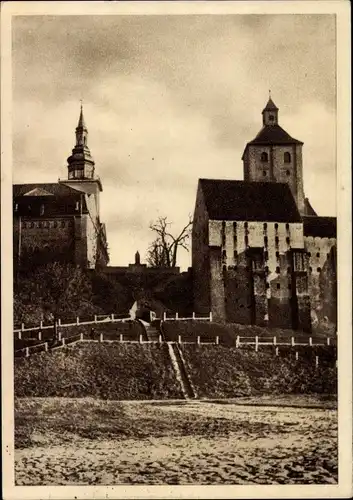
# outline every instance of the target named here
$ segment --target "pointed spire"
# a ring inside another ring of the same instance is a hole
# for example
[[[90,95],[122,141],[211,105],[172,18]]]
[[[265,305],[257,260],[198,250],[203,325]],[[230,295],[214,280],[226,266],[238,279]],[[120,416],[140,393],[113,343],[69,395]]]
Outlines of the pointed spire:
[[[83,103],[81,98],[80,103],[81,101],[80,110],[80,114],[77,128],[79,129],[83,129],[87,130],[83,114]]]
[[[84,120],[82,100],[81,99],[80,114],[78,124],[76,128],[76,144],[72,151],[72,155],[68,158],[69,179],[79,178],[82,179],[90,179],[94,178],[94,162],[87,144],[88,140],[88,131]]]
[[[267,103],[263,111],[278,111],[278,109],[277,107],[274,103],[271,96],[271,90],[269,90],[269,98]]]
[[[277,125],[278,123],[278,113],[279,109],[277,107],[274,103],[271,96],[271,90],[269,90],[269,98],[267,103],[265,107],[262,112],[263,118],[263,125]]]

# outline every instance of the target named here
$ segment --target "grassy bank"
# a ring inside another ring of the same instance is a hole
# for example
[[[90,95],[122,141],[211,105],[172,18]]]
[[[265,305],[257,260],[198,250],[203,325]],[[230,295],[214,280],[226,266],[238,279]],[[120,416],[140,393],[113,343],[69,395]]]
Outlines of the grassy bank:
[[[332,394],[337,392],[337,371],[331,359],[322,358],[322,364],[315,368],[314,354],[306,348],[306,357],[303,353],[297,362],[295,358],[295,354],[288,349],[287,355],[276,356],[270,349],[255,353],[253,349],[227,347],[208,345],[183,345],[183,352],[189,375],[195,387],[198,397],[215,398],[225,398],[243,396],[254,394],[306,394],[313,393]]]
[[[170,360],[166,344],[148,344],[143,345],[131,344],[107,344],[87,343],[35,355],[28,358],[18,358],[15,362],[15,395],[20,396],[30,396],[41,397],[48,396],[71,397],[90,397],[120,400],[125,399],[165,399],[182,397]]]

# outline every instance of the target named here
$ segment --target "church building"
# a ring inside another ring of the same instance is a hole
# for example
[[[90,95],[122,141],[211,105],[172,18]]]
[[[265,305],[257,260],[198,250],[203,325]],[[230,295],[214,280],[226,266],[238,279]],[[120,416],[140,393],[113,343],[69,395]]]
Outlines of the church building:
[[[76,143],[68,160],[68,175],[66,179],[53,183],[17,184],[13,186],[13,199],[14,267],[15,271],[32,268],[37,265],[55,261],[74,263],[88,269],[93,269],[100,266],[106,266],[109,261],[105,226],[100,219],[99,197],[102,190],[102,184],[95,172],[95,164],[88,147],[88,132],[81,107],[80,115],[76,131]]]
[[[270,97],[262,113],[262,128],[253,140],[247,143],[242,157],[244,180],[199,179],[197,191],[192,238],[192,257],[194,300],[195,311],[202,313],[212,311],[214,320],[227,322],[298,329],[309,332],[318,323],[336,323],[336,219],[332,217],[319,217],[304,194],[302,152],[303,142],[293,138],[278,124],[278,109]]]

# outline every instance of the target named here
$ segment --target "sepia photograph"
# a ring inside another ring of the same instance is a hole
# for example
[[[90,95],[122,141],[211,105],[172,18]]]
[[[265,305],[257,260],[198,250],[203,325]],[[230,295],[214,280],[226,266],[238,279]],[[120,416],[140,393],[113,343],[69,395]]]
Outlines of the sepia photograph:
[[[254,498],[271,498],[271,486],[278,487],[273,496],[287,496],[279,487],[292,485],[295,498],[303,497],[318,485],[328,487],[319,494],[342,497],[351,491],[351,301],[351,261],[345,257],[350,250],[350,135],[348,127],[349,91],[348,65],[342,72],[342,40],[349,45],[349,5],[345,2],[283,2],[270,7],[261,2],[218,2],[165,2],[74,2],[32,2],[8,3],[3,19],[2,69],[7,68],[2,83],[2,148],[2,285],[3,312],[3,397],[5,440],[3,454],[12,484],[4,498],[134,498],[134,486],[141,487],[135,497],[224,498],[243,494],[227,487],[254,487]],[[208,494],[206,486],[219,487]]]

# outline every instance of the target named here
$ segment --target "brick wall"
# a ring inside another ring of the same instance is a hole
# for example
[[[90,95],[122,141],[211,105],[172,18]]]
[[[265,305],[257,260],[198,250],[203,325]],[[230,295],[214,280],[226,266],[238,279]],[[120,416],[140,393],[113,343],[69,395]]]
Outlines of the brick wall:
[[[209,233],[211,304],[213,313],[217,319],[235,323],[266,325],[290,328],[300,323],[303,328],[308,329],[308,289],[300,291],[297,298],[296,281],[293,276],[291,248],[293,247],[304,253],[303,223],[288,223],[233,221],[210,221],[209,223]]]
[[[248,181],[263,182],[277,182],[288,183],[295,199],[300,213],[304,214],[304,196],[303,183],[302,160],[302,146],[298,144],[277,146],[265,145],[249,145],[243,158],[244,166],[244,180]],[[285,153],[290,153],[290,163],[284,163],[284,157]],[[268,155],[268,162],[261,161],[262,152]]]
[[[308,277],[308,287],[311,300],[311,313],[314,326],[317,323],[329,322],[336,323],[337,319],[337,305],[336,262],[336,239],[332,238],[305,237],[305,244],[308,256],[308,264],[309,268]]]
[[[198,186],[193,220],[192,235],[192,258],[193,280],[193,293],[194,311],[198,313],[209,313],[211,309],[211,305],[210,288],[211,284],[210,279],[210,267],[209,244],[209,239],[211,242],[214,234],[218,237],[218,228],[209,227],[208,215],[205,206],[202,189]]]
[[[52,260],[54,255],[61,260],[72,261],[74,258],[74,248],[75,240],[74,236],[75,228],[75,223],[73,217],[52,218],[14,217],[13,232],[14,230],[14,260],[16,266],[19,253],[20,253],[21,264],[25,264],[26,260],[35,258],[35,254],[48,252]]]

